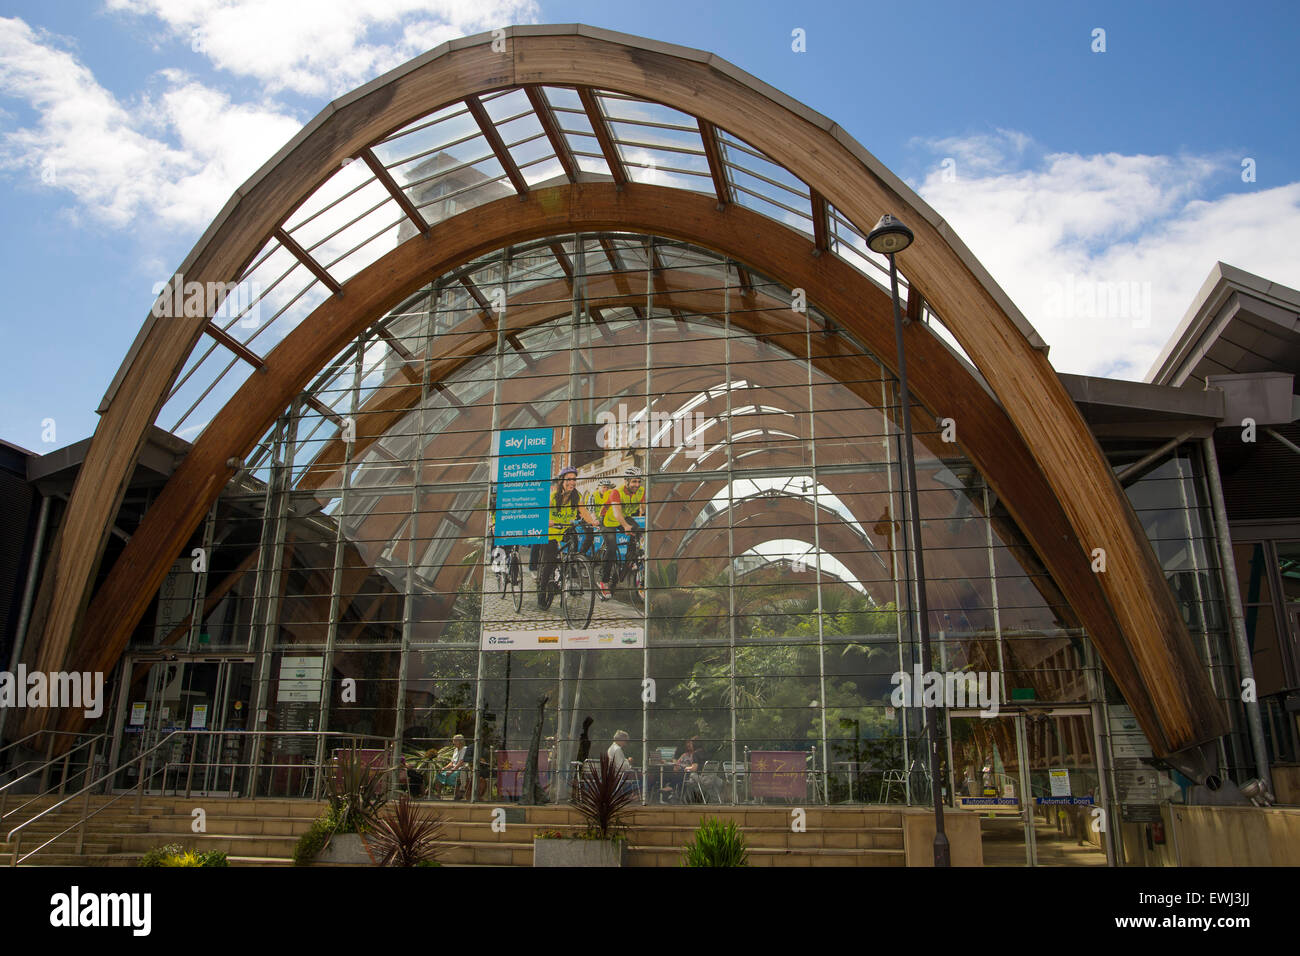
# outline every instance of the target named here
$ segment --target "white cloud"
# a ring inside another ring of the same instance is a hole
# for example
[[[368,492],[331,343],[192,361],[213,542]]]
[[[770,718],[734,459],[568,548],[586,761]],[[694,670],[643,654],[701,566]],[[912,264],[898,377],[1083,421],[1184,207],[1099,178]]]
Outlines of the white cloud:
[[[65,43],[16,19],[0,19],[0,95],[27,102],[36,118],[1,114],[6,130],[0,142],[0,168],[43,187],[68,191],[91,217],[116,228],[127,228],[147,214],[167,227],[202,228],[213,218],[233,192],[302,127],[297,111],[272,100],[242,101],[179,70],[163,70],[152,78],[161,92],[122,99],[104,87]],[[387,0],[363,5],[351,0],[320,0],[310,5],[288,0],[109,0],[106,7],[121,14],[153,18],[219,69],[257,80],[266,91],[291,91],[316,97],[336,96],[451,38],[536,17],[534,0]]]
[[[146,213],[168,225],[201,227],[211,219],[237,187],[301,127],[300,121],[271,107],[231,103],[228,97],[172,70],[160,74],[166,89],[157,102],[144,98],[126,105],[98,83],[90,70],[48,36],[37,33],[19,19],[0,19],[0,94],[26,101],[36,114],[34,123],[5,133],[0,151],[0,167],[27,175],[45,187],[69,191],[91,215],[113,227],[125,228]]]
[[[337,96],[449,39],[537,19],[538,8],[534,0],[369,0],[317,0],[307,5],[298,0],[107,0],[109,10],[159,19],[171,34],[211,61],[216,68],[256,79],[270,91],[289,90],[312,96]]]
[[[1058,371],[1141,380],[1216,261],[1221,260],[1289,286],[1300,286],[1300,260],[1294,252],[1300,233],[1300,183],[1207,199],[1201,198],[1237,168],[1233,157],[1046,154],[1034,160],[1032,142],[1021,134],[999,131],[997,135],[930,141],[934,155],[956,159],[955,180],[938,167],[919,185],[919,192],[957,232],[1051,346],[1051,358]]]

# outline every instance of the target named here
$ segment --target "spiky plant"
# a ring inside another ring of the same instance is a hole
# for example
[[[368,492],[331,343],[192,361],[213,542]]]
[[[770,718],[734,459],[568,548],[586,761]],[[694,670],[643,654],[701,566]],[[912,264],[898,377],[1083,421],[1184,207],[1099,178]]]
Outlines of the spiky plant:
[[[689,867],[733,867],[748,866],[746,842],[734,821],[704,818],[697,830],[692,841],[685,846],[682,865]]]
[[[436,811],[421,807],[412,801],[407,794],[402,794],[389,812],[375,817],[365,838],[378,866],[411,867],[435,861],[442,851],[443,818]]]
[[[354,747],[342,753],[336,763],[324,767],[327,795],[336,833],[359,833],[364,831],[387,802],[386,775],[382,768],[377,768]]]
[[[627,772],[616,767],[607,752],[601,756],[599,768],[584,769],[580,776],[575,789],[573,804],[586,821],[588,834],[604,839],[609,839],[622,827],[621,816],[639,797],[636,788],[629,785],[633,780]]]

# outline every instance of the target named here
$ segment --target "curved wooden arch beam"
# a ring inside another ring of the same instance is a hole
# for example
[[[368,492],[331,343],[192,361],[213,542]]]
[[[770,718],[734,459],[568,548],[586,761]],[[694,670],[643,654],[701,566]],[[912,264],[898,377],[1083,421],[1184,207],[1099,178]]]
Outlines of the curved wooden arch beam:
[[[891,317],[882,298],[861,296],[862,276],[835,256],[813,257],[807,239],[759,215],[734,206],[719,211],[711,197],[644,185],[582,184],[534,191],[523,201],[510,197],[471,210],[433,227],[428,238],[414,238],[349,280],[343,296],[326,301],[267,356],[265,373],[250,377],[209,425],[157,499],[110,574],[88,614],[86,632],[96,636],[78,649],[79,670],[111,668],[180,547],[232,474],[226,460],[246,453],[313,375],[373,321],[435,277],[504,245],[566,232],[620,228],[681,239],[734,257],[786,284],[812,290],[813,303],[838,320],[878,356],[892,353]],[[942,343],[923,325],[913,324],[904,333],[915,362],[915,394],[934,413],[958,418],[962,445],[1018,522],[1062,588],[1159,751],[1177,750],[1188,739],[1176,733],[1183,726],[1216,727],[1221,717],[1204,675],[1180,658],[1196,656],[1184,627],[1159,635],[1122,633],[1102,586],[1052,490],[1003,410],[981,389]],[[1164,668],[1138,667],[1129,643],[1145,645],[1144,659],[1161,658]],[[1172,600],[1164,583],[1147,601]],[[1163,710],[1185,711],[1173,726],[1165,720]]]

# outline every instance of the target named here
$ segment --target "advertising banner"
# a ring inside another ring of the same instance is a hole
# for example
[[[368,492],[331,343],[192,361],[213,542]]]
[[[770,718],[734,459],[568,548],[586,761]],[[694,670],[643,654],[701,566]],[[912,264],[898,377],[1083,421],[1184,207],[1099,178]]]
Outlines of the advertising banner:
[[[606,650],[645,648],[647,503],[644,473],[646,449],[635,446],[638,432],[614,423],[504,430],[493,434],[493,483],[482,592],[481,649],[485,651]]]
[[[496,432],[493,437],[493,454],[496,459],[496,503],[494,515],[495,537],[511,543],[532,545],[546,543],[548,530],[548,497],[551,486],[554,430],[549,427]]]

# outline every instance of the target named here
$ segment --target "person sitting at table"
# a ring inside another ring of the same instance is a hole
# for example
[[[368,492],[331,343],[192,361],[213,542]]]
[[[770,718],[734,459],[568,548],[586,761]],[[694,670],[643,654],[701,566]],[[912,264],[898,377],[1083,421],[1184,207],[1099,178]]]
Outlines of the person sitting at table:
[[[698,771],[700,767],[696,746],[698,735],[690,737],[678,750],[674,763],[678,770],[688,773],[693,773]]]
[[[624,771],[624,789],[639,789],[635,768],[629,758],[625,755],[622,745],[629,741],[629,734],[623,730],[619,730],[614,734],[613,742],[607,752],[615,772]]]
[[[453,795],[458,787],[459,777],[462,772],[468,770],[467,749],[463,735],[457,733],[452,739],[453,752],[447,764],[435,776],[435,787],[453,786]]]
[[[696,773],[702,765],[696,749],[697,735],[690,737],[682,746],[677,748],[672,770],[666,770],[664,774],[665,785],[663,789],[680,794],[691,773]],[[661,790],[661,800],[663,795]]]

